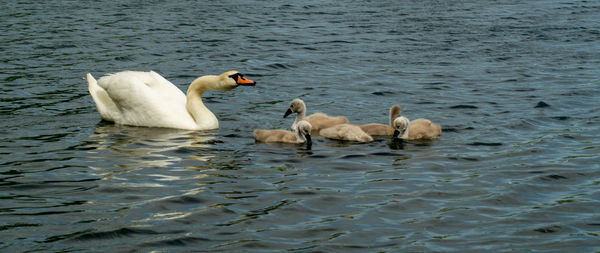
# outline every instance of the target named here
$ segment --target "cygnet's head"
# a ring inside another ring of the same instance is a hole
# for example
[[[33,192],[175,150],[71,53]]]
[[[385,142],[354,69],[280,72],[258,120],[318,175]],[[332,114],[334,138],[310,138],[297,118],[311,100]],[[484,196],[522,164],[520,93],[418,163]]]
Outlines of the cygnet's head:
[[[256,82],[246,78],[243,74],[239,72],[234,70],[230,70],[225,72],[220,75],[219,76],[220,83],[219,88],[219,90],[226,91],[230,90],[237,87],[238,86],[255,86]]]
[[[393,137],[395,139],[399,138],[404,139],[408,138],[408,131],[410,123],[409,119],[403,116],[402,116],[395,118],[392,122],[392,128],[394,128],[394,132]]]
[[[302,115],[305,113],[306,107],[304,102],[300,99],[295,99],[291,101],[290,105],[285,113],[283,117],[285,118],[289,115],[293,113],[297,113]]]
[[[302,140],[306,143],[308,149],[310,149],[312,145],[312,141],[311,136],[312,126],[308,121],[304,120],[300,120],[296,125],[296,129],[294,129],[294,132],[297,138],[297,139]]]

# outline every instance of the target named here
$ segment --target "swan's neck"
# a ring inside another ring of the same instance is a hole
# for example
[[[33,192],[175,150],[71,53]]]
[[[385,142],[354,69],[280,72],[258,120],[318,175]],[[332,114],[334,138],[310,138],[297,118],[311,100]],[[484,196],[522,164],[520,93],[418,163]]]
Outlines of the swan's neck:
[[[220,90],[220,81],[219,76],[211,75],[207,75],[198,78],[193,81],[188,88],[187,94],[188,93],[189,94],[192,90],[200,93],[201,94],[206,91],[209,90]]]
[[[218,89],[218,76],[204,76],[199,78],[198,78],[191,83],[187,91],[186,98],[186,107],[188,111],[194,120],[198,128],[207,129],[213,129],[218,128],[218,121],[215,115],[203,104],[202,97],[203,92],[209,90],[213,90]]]

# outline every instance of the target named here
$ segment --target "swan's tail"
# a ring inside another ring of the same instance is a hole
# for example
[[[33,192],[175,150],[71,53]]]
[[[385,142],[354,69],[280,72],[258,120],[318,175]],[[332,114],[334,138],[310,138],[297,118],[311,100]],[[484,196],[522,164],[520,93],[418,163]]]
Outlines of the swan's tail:
[[[114,113],[118,111],[116,105],[105,90],[100,86],[98,84],[96,79],[89,73],[87,73],[86,78],[88,82],[88,90],[94,101],[98,112],[103,120],[110,121],[115,121],[116,114]]]
[[[95,87],[98,86],[97,83],[96,79],[89,73],[87,73],[86,77],[88,84],[88,89],[91,95],[93,92],[94,89],[95,91]]]

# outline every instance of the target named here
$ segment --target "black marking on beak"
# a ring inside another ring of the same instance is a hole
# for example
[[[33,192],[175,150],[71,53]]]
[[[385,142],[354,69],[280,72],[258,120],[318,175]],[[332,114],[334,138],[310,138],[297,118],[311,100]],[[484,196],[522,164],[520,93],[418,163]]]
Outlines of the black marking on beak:
[[[256,84],[256,82],[248,79],[244,77],[244,75],[240,73],[236,73],[228,76],[234,80],[235,80],[236,84],[242,86],[255,86]]]

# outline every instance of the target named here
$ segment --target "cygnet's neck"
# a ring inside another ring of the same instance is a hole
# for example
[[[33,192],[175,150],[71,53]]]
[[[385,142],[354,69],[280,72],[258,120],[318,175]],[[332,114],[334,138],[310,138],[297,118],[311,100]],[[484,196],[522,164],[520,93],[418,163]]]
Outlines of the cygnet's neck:
[[[396,118],[400,117],[401,113],[401,107],[398,105],[393,105],[390,109],[390,117],[389,121],[390,125],[394,124],[392,123]]]
[[[306,138],[305,137],[302,133],[302,131],[298,125],[296,125],[295,129],[293,131],[296,137],[296,139],[299,143],[303,143],[306,142]]]
[[[306,111],[306,107],[303,108],[302,108],[297,112],[296,113],[296,117],[294,123],[292,125],[292,129],[293,131],[296,127],[297,129],[298,123],[299,121],[304,120]]]
[[[409,138],[410,122],[411,121],[409,121],[406,127],[406,130],[405,130],[403,135],[398,138],[404,139],[408,139]]]

